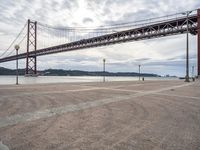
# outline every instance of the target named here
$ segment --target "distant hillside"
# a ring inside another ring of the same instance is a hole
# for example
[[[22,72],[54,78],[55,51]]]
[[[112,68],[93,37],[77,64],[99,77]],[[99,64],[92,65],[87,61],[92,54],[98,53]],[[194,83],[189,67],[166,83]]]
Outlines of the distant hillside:
[[[46,69],[48,70],[38,71],[38,73],[39,75],[44,76],[103,76],[104,74],[103,72],[93,71],[92,72],[90,71],[71,70],[54,69]],[[105,75],[108,76],[138,76],[138,73],[132,72],[115,72],[117,73],[109,72],[105,72]],[[1,67],[0,68],[0,75],[14,75],[16,74],[16,70],[9,69]],[[141,76],[148,77],[157,77],[160,75],[147,73],[142,73]],[[25,69],[19,69],[19,73],[20,75],[24,75]]]
[[[16,70],[9,69],[1,67],[0,68],[0,75],[15,75],[16,74]],[[22,75],[24,74],[25,70],[23,69],[19,69],[19,74]]]

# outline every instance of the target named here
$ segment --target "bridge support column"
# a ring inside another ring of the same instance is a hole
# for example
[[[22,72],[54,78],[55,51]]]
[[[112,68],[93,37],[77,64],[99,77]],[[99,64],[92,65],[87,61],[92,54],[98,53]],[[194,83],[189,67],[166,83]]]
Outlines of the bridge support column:
[[[198,42],[197,45],[198,45],[197,48],[198,51],[197,52],[198,57],[197,60],[197,69],[198,67],[197,74],[200,79],[200,9],[198,9],[197,12],[198,16],[197,14],[198,18],[197,16],[198,20],[197,23],[198,21],[197,32],[197,37],[198,35],[197,39],[198,37],[197,42]]]
[[[28,21],[27,41],[27,48],[26,65],[25,76],[37,76],[37,62],[36,55],[32,54],[30,56],[30,52],[36,52],[37,44],[37,22],[33,22],[29,20]]]

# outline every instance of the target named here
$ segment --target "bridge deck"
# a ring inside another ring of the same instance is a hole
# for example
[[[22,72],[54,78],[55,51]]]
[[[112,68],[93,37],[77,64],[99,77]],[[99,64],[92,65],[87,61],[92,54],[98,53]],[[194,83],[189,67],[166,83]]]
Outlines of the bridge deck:
[[[200,148],[200,113],[199,109],[200,105],[200,81],[192,82],[188,84],[181,81],[152,81],[138,82],[120,82],[98,83],[83,83],[51,84],[8,86],[0,86],[0,141],[0,147],[7,147],[11,149],[16,149],[25,150],[30,149],[34,150],[39,149],[57,150],[66,149],[136,149],[148,150],[151,149],[171,149],[192,150]]]

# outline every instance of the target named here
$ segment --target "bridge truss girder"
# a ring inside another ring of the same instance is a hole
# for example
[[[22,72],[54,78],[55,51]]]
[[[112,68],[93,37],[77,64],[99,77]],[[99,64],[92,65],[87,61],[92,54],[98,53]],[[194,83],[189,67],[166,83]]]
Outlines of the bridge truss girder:
[[[131,41],[135,41],[149,39],[154,38],[163,37],[171,35],[182,34],[186,32],[187,30],[187,22],[186,18],[182,18],[184,19],[169,22],[161,23],[157,24],[130,30],[123,31],[111,34],[109,34],[92,38],[86,39],[81,40],[65,44],[37,50],[36,55],[38,56],[56,53],[80,49],[87,48],[102,46],[119,43]],[[189,30],[191,34],[196,35],[197,33],[197,18],[198,17],[194,16],[189,18]],[[30,55],[35,55],[32,53],[30,53]]]

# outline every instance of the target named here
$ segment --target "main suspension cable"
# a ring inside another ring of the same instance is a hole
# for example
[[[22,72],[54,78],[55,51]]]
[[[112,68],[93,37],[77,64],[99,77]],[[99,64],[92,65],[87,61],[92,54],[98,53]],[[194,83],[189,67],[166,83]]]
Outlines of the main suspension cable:
[[[10,45],[0,56],[1,57],[7,53],[9,49],[10,49],[20,36],[24,30],[27,24],[27,22],[22,29],[21,29],[16,38],[12,41]]]

